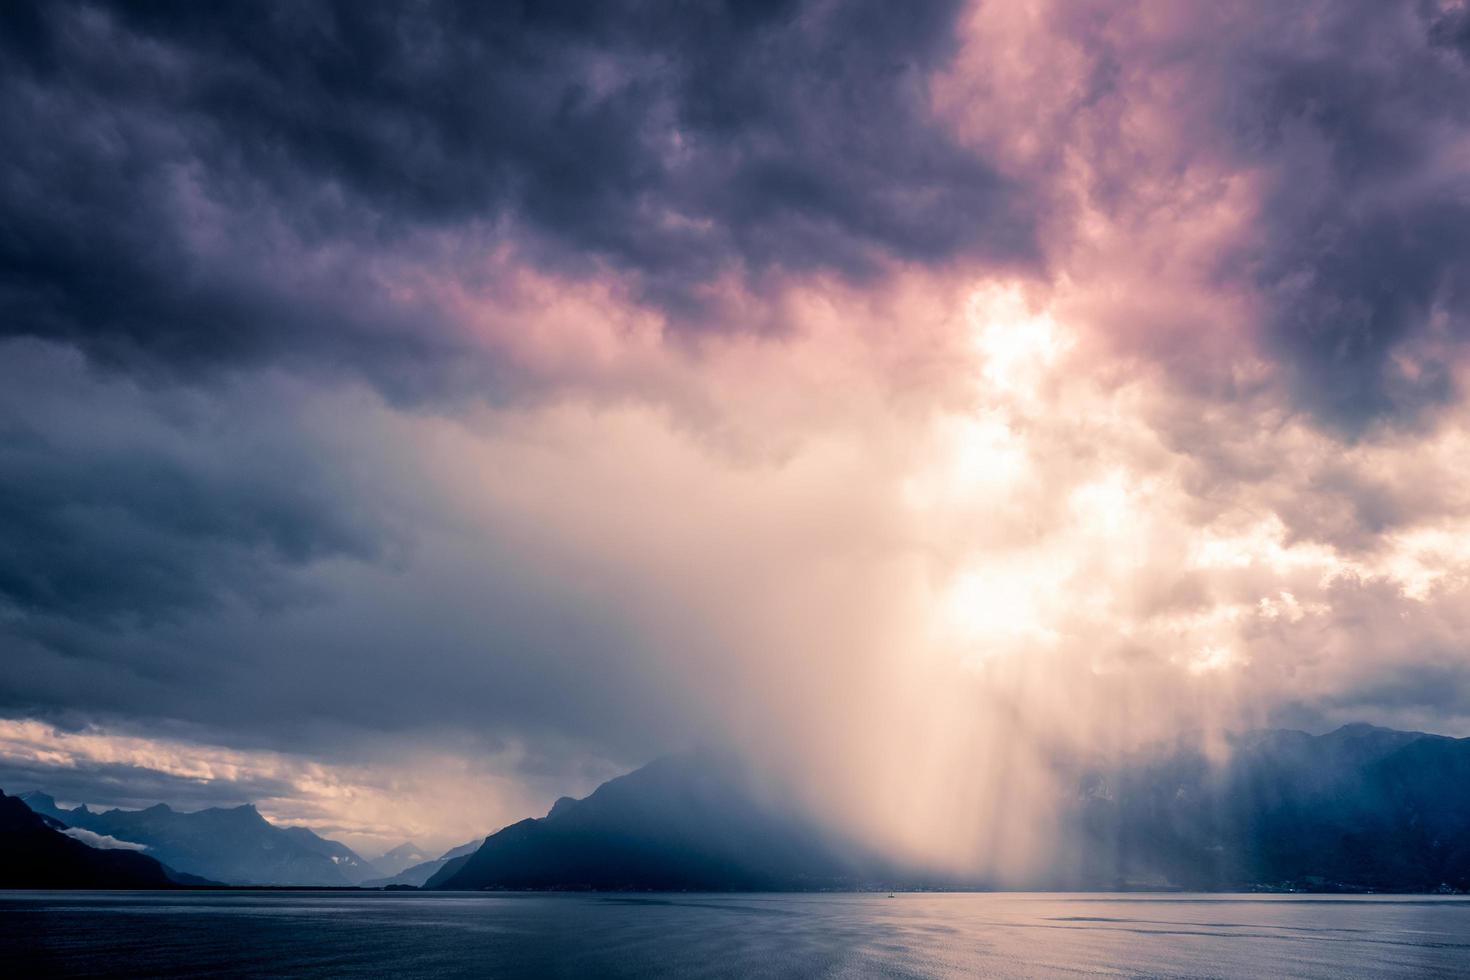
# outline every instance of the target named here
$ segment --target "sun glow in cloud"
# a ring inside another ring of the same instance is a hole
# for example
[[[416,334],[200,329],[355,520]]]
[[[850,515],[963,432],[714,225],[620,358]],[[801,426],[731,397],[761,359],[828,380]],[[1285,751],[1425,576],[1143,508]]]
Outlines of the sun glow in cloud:
[[[946,589],[943,601],[942,616],[952,636],[980,660],[1005,652],[1023,651],[1028,647],[1054,644],[1060,636],[1051,625],[1056,615],[1053,608],[1072,571],[1068,565],[1048,563],[1044,557],[1034,558],[1024,556],[1008,561],[998,557],[984,567],[970,569],[960,573]]]
[[[976,290],[969,299],[966,314],[975,331],[975,345],[982,358],[982,375],[989,384],[1012,397],[1033,396],[1036,387],[1070,346],[1070,338],[1060,329],[1049,310],[1032,311],[1020,286],[1016,284],[989,284]]]
[[[1173,412],[1188,411],[1188,393],[1165,383],[1119,382],[1105,361],[1086,363],[1072,355],[1096,327],[1084,318],[1068,324],[1054,310],[1087,308],[1064,291],[1042,301],[1012,284],[977,289],[967,301],[965,321],[973,339],[968,405],[936,415],[929,452],[905,479],[905,499],[933,552],[927,638],[940,658],[972,678],[945,680],[976,703],[1002,704],[1044,744],[1071,744],[1073,751],[1256,722],[1251,693],[1264,677],[1281,678],[1274,663],[1284,636],[1338,635],[1354,615],[1346,588],[1386,586],[1411,602],[1425,602],[1439,583],[1454,583],[1465,561],[1455,533],[1423,529],[1381,536],[1368,553],[1318,534],[1301,534],[1294,496],[1273,479],[1201,484],[1197,455],[1171,429]],[[1205,447],[1252,439],[1254,457],[1329,459],[1331,439],[1298,423],[1253,433],[1247,416],[1203,418]],[[1365,473],[1384,472],[1399,449],[1386,442],[1357,449],[1354,462]],[[1045,779],[1032,787],[1034,812],[1044,812]]]

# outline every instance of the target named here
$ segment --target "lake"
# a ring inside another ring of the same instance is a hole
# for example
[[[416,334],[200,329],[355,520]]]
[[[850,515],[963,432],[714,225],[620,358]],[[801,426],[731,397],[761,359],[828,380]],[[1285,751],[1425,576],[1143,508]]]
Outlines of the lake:
[[[0,958],[7,976],[142,976],[641,977],[1258,977],[1470,977],[1470,898],[1365,896],[938,894],[631,895],[369,892],[0,892]]]

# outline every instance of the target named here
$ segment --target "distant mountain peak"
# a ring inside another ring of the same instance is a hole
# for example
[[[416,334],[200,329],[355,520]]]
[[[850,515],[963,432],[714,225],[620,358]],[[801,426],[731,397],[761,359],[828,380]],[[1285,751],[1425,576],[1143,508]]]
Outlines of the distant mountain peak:
[[[413,841],[405,841],[383,852],[374,862],[380,866],[389,865],[400,865],[393,870],[400,870],[405,867],[428,859],[432,856]]]
[[[1402,732],[1365,722],[1351,722],[1343,725],[1329,733],[1329,735],[1356,735],[1378,733],[1398,735],[1420,735],[1424,733],[1416,732]]]
[[[385,870],[395,870],[393,875],[363,882],[364,887],[404,886],[421,886],[448,864],[469,857],[483,842],[483,837],[452,848],[436,859],[418,860],[406,865],[396,866],[409,852],[403,849],[408,846],[417,849],[417,845],[408,842],[379,857],[374,863]]]

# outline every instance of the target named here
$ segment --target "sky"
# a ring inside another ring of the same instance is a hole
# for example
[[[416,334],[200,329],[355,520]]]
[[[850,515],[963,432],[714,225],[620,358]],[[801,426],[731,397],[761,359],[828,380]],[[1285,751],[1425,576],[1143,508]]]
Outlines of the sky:
[[[724,745],[853,834],[935,862],[994,869],[1042,847],[1029,827],[1054,783],[1054,760],[1268,725],[1323,731],[1351,720],[1470,736],[1470,8],[1448,0],[882,2],[291,2],[212,5],[61,1],[0,7],[0,788],[103,806],[256,804],[373,854],[406,839],[446,847],[491,831],[665,753]]]

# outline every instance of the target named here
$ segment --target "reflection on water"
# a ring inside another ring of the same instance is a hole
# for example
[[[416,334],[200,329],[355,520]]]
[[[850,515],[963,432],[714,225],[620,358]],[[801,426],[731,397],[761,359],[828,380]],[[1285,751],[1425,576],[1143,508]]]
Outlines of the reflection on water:
[[[1138,977],[1470,977],[1470,899],[1413,897],[953,894],[845,895],[626,895],[381,893],[0,893],[0,954],[10,976],[101,975],[395,976],[736,977],[1045,977],[1091,975]]]

